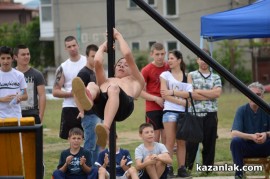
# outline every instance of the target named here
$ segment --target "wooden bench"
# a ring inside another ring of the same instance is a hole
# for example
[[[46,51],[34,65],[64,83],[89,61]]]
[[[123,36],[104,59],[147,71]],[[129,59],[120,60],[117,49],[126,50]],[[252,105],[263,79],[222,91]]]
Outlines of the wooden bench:
[[[270,156],[263,158],[244,158],[244,165],[262,165],[264,169],[265,179],[269,179],[270,165]]]
[[[20,119],[20,127],[18,124],[18,118],[12,118],[0,119],[0,156],[2,164],[0,168],[0,178],[29,179],[42,179],[43,171],[42,173],[43,165],[43,157],[42,126],[41,124],[35,125],[33,117],[26,117]]]

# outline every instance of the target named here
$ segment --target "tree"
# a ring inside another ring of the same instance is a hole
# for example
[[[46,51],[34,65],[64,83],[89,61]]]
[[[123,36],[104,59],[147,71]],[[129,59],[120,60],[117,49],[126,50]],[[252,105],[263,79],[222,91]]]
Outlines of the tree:
[[[134,58],[136,59],[136,63],[139,69],[140,70],[149,63],[148,60],[148,56],[149,52],[141,51],[136,51],[138,52],[134,52]]]
[[[213,57],[225,68],[229,71],[241,81],[246,84],[250,83],[252,80],[251,71],[247,69],[246,69],[245,65],[246,61],[242,59],[243,55],[243,50],[244,49],[240,48],[239,41],[237,40],[223,40],[219,45],[219,49],[215,50],[213,53]],[[222,76],[222,80],[224,84],[224,79]]]
[[[28,24],[24,25],[18,23],[8,24],[4,24],[0,26],[0,46],[5,46],[14,47],[19,44],[24,44],[29,47],[31,55],[31,62],[30,62],[32,66],[42,71],[46,67],[51,66],[55,66],[54,55],[54,51],[53,42],[39,41],[40,34],[39,17],[35,18],[30,22]]]

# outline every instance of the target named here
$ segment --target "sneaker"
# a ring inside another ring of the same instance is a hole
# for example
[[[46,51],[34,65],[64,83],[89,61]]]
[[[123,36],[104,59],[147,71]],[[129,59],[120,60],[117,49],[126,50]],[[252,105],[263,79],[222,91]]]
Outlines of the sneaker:
[[[101,148],[105,148],[107,143],[108,133],[107,135],[106,127],[102,124],[97,124],[95,128],[95,131],[97,138],[96,144],[100,146]]]
[[[87,111],[91,109],[93,105],[93,102],[91,94],[85,86],[81,78],[77,77],[72,80],[72,91],[73,93],[76,97],[78,101],[81,105],[83,109]]]
[[[174,178],[175,176],[173,171],[173,167],[172,166],[168,166],[167,168],[168,172],[167,177],[170,178]]]
[[[179,168],[178,171],[178,175],[177,176],[181,178],[192,178],[189,174],[184,166],[183,166]]]

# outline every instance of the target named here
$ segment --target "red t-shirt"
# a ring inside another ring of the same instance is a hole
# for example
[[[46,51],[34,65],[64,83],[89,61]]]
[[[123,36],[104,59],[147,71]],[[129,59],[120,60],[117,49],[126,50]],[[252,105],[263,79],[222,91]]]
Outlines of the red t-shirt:
[[[150,63],[144,67],[141,71],[146,83],[146,92],[153,95],[160,97],[160,74],[163,72],[168,70],[169,68],[169,67],[166,62],[162,67],[158,67],[151,63]],[[162,109],[158,104],[153,101],[150,101],[146,100],[146,112],[151,111],[158,110],[162,110]]]

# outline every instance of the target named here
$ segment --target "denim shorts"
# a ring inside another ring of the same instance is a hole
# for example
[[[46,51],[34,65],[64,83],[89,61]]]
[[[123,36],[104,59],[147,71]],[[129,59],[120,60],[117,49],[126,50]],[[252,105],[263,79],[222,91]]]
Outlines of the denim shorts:
[[[178,119],[182,113],[182,112],[165,111],[163,115],[162,121],[163,123],[168,122],[177,122]]]

